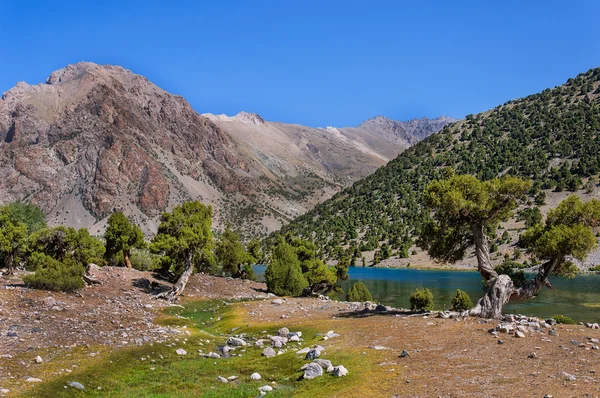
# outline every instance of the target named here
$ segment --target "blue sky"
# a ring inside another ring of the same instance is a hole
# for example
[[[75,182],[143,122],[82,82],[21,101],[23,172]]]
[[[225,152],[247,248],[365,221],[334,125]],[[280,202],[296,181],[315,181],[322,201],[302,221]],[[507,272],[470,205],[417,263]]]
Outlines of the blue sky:
[[[260,113],[265,119],[319,126],[351,126],[378,114],[401,120],[424,116],[433,117],[442,114],[459,117],[489,109],[508,100],[561,84],[570,77],[600,65],[599,1],[350,1],[260,1],[139,1],[135,0],[119,1],[4,1],[0,1],[0,91],[6,91],[18,81],[40,83],[54,70],[82,60],[121,65],[147,77],[162,88],[185,97],[198,112],[234,114],[242,110]]]

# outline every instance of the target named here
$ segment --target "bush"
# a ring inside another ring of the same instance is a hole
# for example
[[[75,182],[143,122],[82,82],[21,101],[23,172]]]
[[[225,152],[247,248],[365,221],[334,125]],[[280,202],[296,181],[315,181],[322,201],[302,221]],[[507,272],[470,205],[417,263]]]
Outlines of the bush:
[[[589,271],[591,271],[600,272],[600,265],[596,265],[596,266],[589,269]]]
[[[556,315],[552,317],[558,324],[575,324],[575,322],[572,318],[562,315]]]
[[[85,271],[81,265],[70,257],[66,257],[62,262],[39,252],[35,252],[30,257],[28,261],[35,269],[35,273],[27,276],[23,279],[26,286],[37,289],[68,292],[72,292],[83,287],[84,283],[82,277]]]
[[[282,242],[273,249],[273,255],[271,263],[267,267],[265,273],[265,280],[267,285],[268,291],[281,296],[289,295],[290,296],[299,296],[308,285],[307,281],[303,275],[298,257],[293,249],[289,244]]]
[[[468,294],[458,288],[456,295],[452,300],[451,304],[454,311],[463,311],[471,309],[473,307],[473,303]]]
[[[425,310],[430,311],[434,309],[433,293],[429,289],[426,288],[422,289],[416,289],[414,293],[410,297],[411,310],[416,311],[420,311]]]
[[[245,264],[242,266],[241,275],[241,279],[246,279],[254,281],[258,281],[255,273],[254,270],[250,264]]]
[[[133,249],[131,255],[130,259],[132,268],[142,271],[151,271],[155,269],[159,268],[158,258],[147,250],[137,250]],[[119,255],[123,256],[122,251]]]
[[[372,295],[365,285],[361,282],[355,282],[352,286],[348,291],[346,297],[347,301],[354,302],[358,302],[373,301]]]

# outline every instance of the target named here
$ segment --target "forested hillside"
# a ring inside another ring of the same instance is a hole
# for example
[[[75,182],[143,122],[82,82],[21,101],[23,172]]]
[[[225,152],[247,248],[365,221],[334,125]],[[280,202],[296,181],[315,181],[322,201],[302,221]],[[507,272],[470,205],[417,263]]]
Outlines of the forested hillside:
[[[395,249],[400,257],[407,257],[409,249],[425,218],[420,206],[421,194],[428,183],[443,176],[445,167],[451,167],[459,174],[473,174],[484,181],[507,173],[532,179],[533,187],[529,193],[533,206],[544,202],[545,190],[567,190],[594,189],[595,177],[600,171],[600,141],[598,135],[600,128],[600,67],[568,80],[564,85],[521,99],[513,100],[484,113],[468,116],[463,120],[446,126],[440,133],[432,135],[404,152],[370,176],[357,182],[283,228],[281,232],[309,238],[322,245],[325,255],[331,258],[352,257],[355,262],[362,252],[378,249],[380,258],[388,258]]]

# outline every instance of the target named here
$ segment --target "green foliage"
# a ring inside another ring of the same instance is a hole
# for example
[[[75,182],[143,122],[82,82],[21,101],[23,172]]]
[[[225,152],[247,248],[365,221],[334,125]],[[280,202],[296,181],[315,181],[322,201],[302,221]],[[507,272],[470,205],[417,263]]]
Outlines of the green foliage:
[[[589,271],[598,272],[600,272],[600,265],[597,265],[594,267],[589,268]]]
[[[133,249],[131,252],[131,256],[130,260],[131,262],[132,268],[142,271],[151,271],[159,268],[160,264],[157,257],[151,253],[146,249]]]
[[[339,280],[347,280],[348,278],[348,269],[350,265],[350,258],[346,257],[342,257],[338,262],[335,267],[335,273],[338,281]]]
[[[7,268],[8,273],[12,273],[13,269],[21,260],[26,252],[27,236],[27,228],[25,224],[21,222],[13,222],[9,210],[6,208],[0,208],[0,261],[3,267]]]
[[[542,222],[542,215],[538,207],[534,207],[532,208],[527,208],[522,210],[518,212],[518,219],[524,221],[527,229],[538,224]]]
[[[212,251],[213,243],[213,237],[211,229],[213,212],[211,206],[207,206],[197,201],[192,201],[175,207],[172,212],[166,212],[161,215],[161,222],[158,228],[158,232],[152,241],[150,247],[151,252],[160,256],[161,271],[165,273],[170,270],[177,275],[181,274],[188,261],[199,271],[214,271],[215,261]]]
[[[416,311],[432,311],[434,308],[434,297],[432,292],[427,288],[422,288],[424,289],[417,288],[413,294],[410,297],[411,310]]]
[[[85,269],[89,263],[101,261],[105,253],[105,247],[99,239],[91,236],[88,230],[84,228],[77,230],[71,227],[57,226],[59,227],[41,229],[30,236],[29,241],[29,249],[30,253],[42,253],[59,261],[63,261],[69,258],[80,264]]]
[[[250,264],[244,264],[242,267],[240,278],[242,279],[246,279],[254,281],[258,280],[254,270]]]
[[[267,285],[268,291],[281,296],[297,296],[301,294],[304,288],[308,287],[308,283],[303,275],[298,256],[296,252],[292,246],[286,242],[280,242],[273,250],[271,262],[267,267],[265,271],[265,280]]]
[[[120,264],[130,266],[130,262],[131,250],[135,248],[140,249],[144,248],[146,245],[144,241],[144,235],[139,227],[134,224],[121,212],[115,212],[107,219],[107,229],[104,236],[106,243],[106,251],[105,255],[107,260],[109,260],[118,254],[121,254],[125,262]]]
[[[307,281],[309,286],[314,286],[322,284],[327,286],[331,286],[335,285],[338,279],[336,272],[321,260],[316,260],[314,264],[309,271],[303,274]]]
[[[553,319],[559,324],[576,324],[576,322],[571,318],[567,316],[561,315],[556,315],[551,318]]]
[[[348,302],[360,302],[373,301],[373,298],[370,292],[363,282],[355,282],[352,286],[348,291],[346,298]]]
[[[456,296],[452,300],[451,304],[454,311],[463,311],[471,309],[473,307],[473,303],[467,293],[457,288]]]
[[[261,259],[262,259],[263,255],[260,242],[257,238],[252,238],[248,243],[246,247],[247,252],[250,257],[250,261],[254,264],[258,263]]]
[[[70,256],[65,257],[62,261],[39,252],[35,252],[30,257],[28,261],[31,266],[35,269],[35,273],[25,276],[23,280],[26,286],[31,288],[56,291],[72,292],[83,287],[84,283],[82,277],[85,271],[84,267]]]
[[[509,260],[505,260],[502,264],[496,266],[494,269],[499,275],[507,275],[512,279],[514,287],[521,287],[525,283],[526,279],[525,272],[520,268],[523,268],[523,265]]]
[[[583,262],[587,254],[597,246],[597,242],[593,229],[600,225],[600,201],[595,199],[583,203],[578,197],[573,195],[562,201],[557,208],[551,210],[548,214],[545,225],[537,225],[530,228],[521,235],[521,245],[527,248],[529,252],[537,259],[543,261],[554,261],[555,265],[552,274],[565,277],[573,277],[577,271],[577,267],[567,259],[571,256]]]
[[[428,185],[423,195],[424,205],[433,211],[433,219],[429,220],[422,230],[417,243],[434,258],[449,262],[455,262],[464,258],[466,251],[474,243],[473,230],[474,226],[486,230],[494,230],[498,222],[508,220],[517,204],[517,200],[529,189],[530,183],[515,177],[510,176],[483,182],[470,175],[454,175],[447,179],[434,181]]]
[[[316,243],[327,258],[338,258],[331,254],[347,238],[354,235],[351,231],[359,232],[361,251],[376,250],[381,242],[393,242],[420,235],[429,218],[422,211],[423,197],[422,192],[431,181],[447,178],[445,167],[452,167],[459,174],[470,174],[487,181],[506,174],[536,181],[539,188],[531,193],[537,205],[543,205],[545,201],[544,189],[554,188],[559,181],[567,181],[575,176],[585,179],[600,173],[600,141],[597,136],[600,126],[599,90],[589,93],[585,98],[579,95],[580,87],[596,86],[600,80],[599,68],[587,72],[559,87],[520,99],[447,126],[440,132],[417,143],[371,175],[357,182],[283,227],[281,233],[292,232],[294,236],[307,238]],[[273,242],[274,235],[268,239]]]
[[[47,227],[45,219],[45,215],[40,208],[33,204],[27,204],[18,202],[14,202],[7,205],[6,207],[10,215],[11,220],[15,225],[21,222],[26,225],[28,233],[30,234],[39,230]]]
[[[228,225],[220,238],[215,249],[215,255],[218,265],[225,274],[236,277],[241,276],[241,269],[242,265],[251,263],[253,259],[246,250],[240,240],[239,235],[231,230]]]

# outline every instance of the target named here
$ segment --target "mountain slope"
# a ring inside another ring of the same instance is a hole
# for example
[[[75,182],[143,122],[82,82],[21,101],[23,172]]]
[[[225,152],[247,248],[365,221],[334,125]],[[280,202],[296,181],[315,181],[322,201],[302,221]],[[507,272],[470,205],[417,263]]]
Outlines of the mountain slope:
[[[249,233],[258,234],[273,230],[358,179],[367,175],[404,149],[362,129],[351,137],[332,130],[265,122],[257,115],[243,113],[229,120],[197,114],[182,97],[167,93],[144,78],[118,66],[77,63],[52,73],[45,83],[36,85],[20,83],[2,95],[0,107],[0,204],[15,201],[30,201],[37,204],[49,215],[50,223],[90,228],[93,233],[100,233],[109,214],[118,209],[132,217],[147,232],[155,231],[159,214],[186,200],[197,199],[215,206],[216,226],[230,223]]]
[[[543,194],[552,189],[559,191],[566,189],[577,190],[587,183],[586,191],[597,192],[595,184],[587,180],[600,173],[600,108],[599,104],[600,67],[579,75],[562,86],[504,104],[488,112],[467,116],[466,120],[453,123],[410,148],[368,177],[357,182],[286,226],[280,232],[312,238],[321,245],[330,257],[335,258],[345,253],[340,247],[345,245],[347,255],[361,257],[360,252],[372,251],[381,247],[380,256],[387,258],[390,246],[402,257],[407,257],[414,237],[422,224],[423,216],[420,211],[420,195],[430,181],[442,177],[443,167],[453,167],[457,173],[473,174],[485,180],[507,173],[530,178],[535,182],[530,195],[543,203]]]

